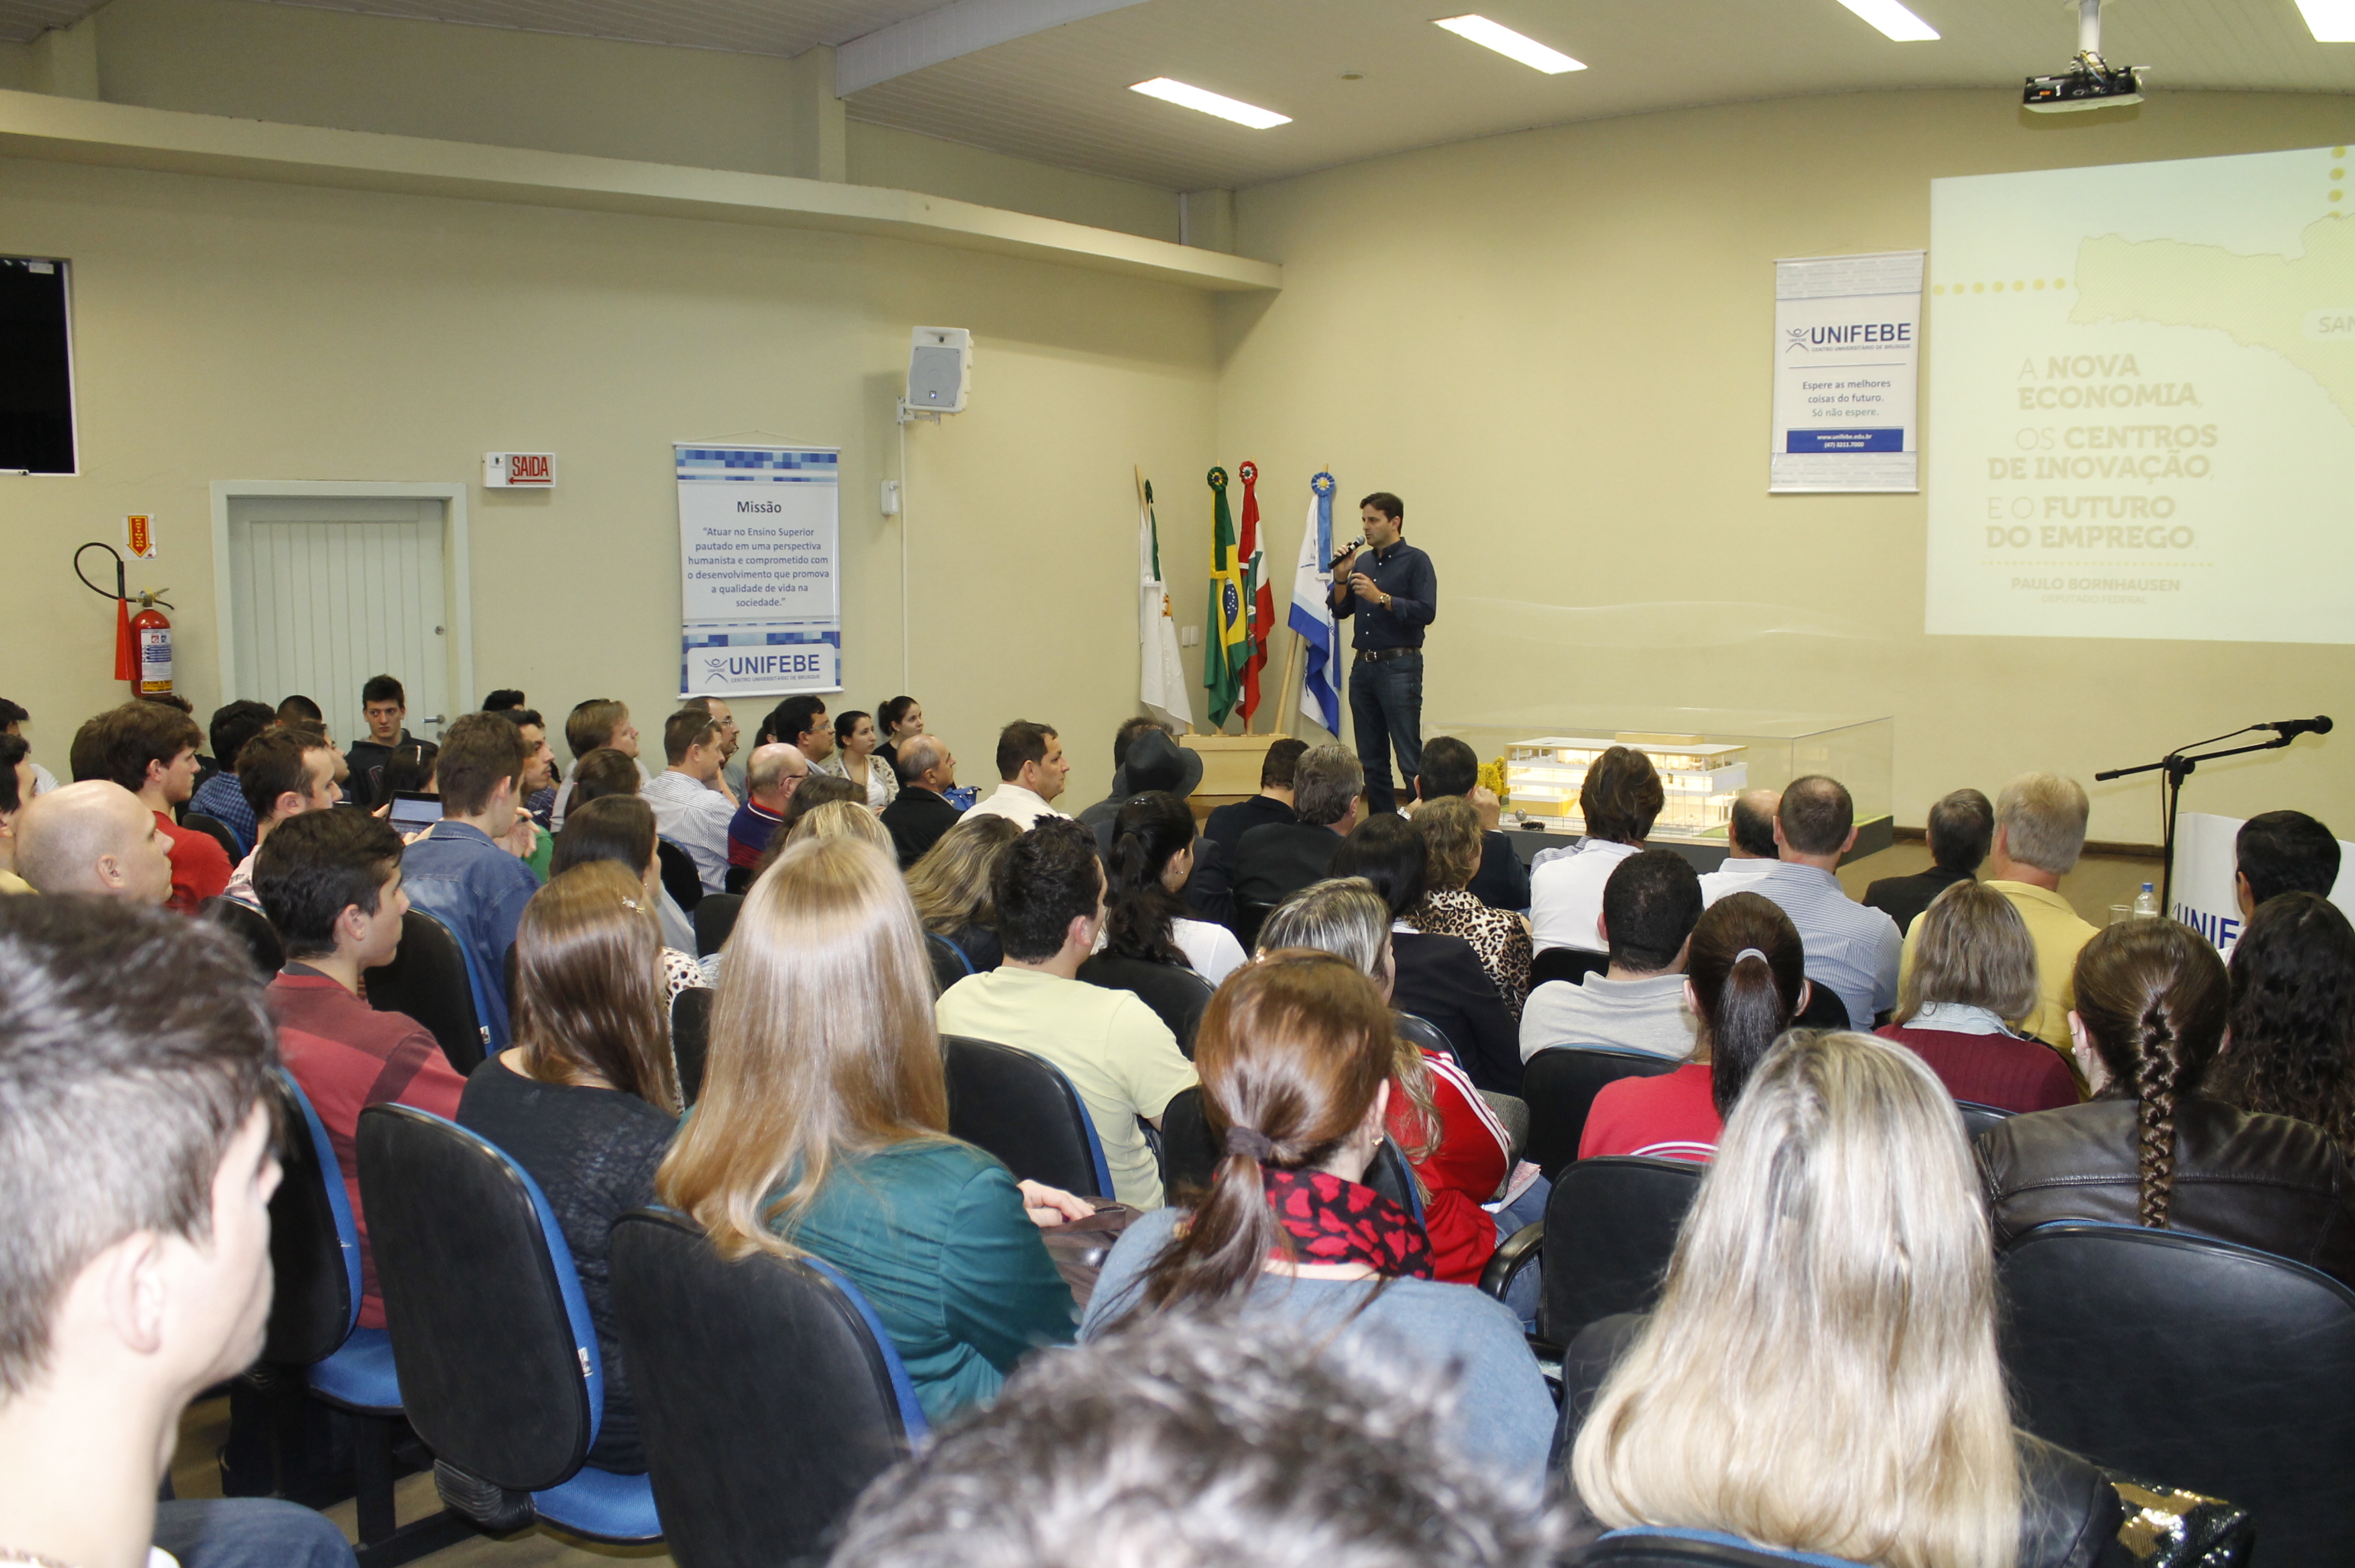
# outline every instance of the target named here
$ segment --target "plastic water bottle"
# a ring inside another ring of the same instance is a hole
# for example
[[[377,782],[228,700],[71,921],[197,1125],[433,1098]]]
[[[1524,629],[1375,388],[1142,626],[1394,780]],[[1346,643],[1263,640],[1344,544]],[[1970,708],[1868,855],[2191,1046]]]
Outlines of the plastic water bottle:
[[[2159,913],[2158,901],[2154,891],[2154,883],[2147,881],[2141,885],[2141,889],[2134,902],[2133,910],[2135,917],[2155,917]]]

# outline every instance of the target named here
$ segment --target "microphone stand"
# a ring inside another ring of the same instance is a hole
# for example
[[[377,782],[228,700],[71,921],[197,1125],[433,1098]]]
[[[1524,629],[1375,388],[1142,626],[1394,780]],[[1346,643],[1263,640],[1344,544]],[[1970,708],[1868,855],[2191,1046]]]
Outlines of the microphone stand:
[[[2267,726],[2253,725],[2198,742],[2193,742],[2153,763],[2096,773],[2096,783],[2163,770],[2164,830],[2160,913],[2171,914],[2171,887],[2180,790],[2183,783],[2200,763],[2289,746],[2296,736],[2278,735],[2264,741],[2189,755],[2191,747],[2206,745],[2254,731]]]

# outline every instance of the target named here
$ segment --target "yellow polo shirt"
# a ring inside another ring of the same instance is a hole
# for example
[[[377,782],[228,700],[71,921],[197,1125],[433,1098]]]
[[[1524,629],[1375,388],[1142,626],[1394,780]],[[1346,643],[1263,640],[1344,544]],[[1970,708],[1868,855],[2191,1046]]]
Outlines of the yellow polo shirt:
[[[2025,1031],[2066,1054],[2072,1047],[2066,1015],[2073,1008],[2073,970],[2079,950],[2096,934],[2097,928],[2080,918],[2068,901],[2057,892],[2018,881],[1989,880],[1983,884],[2009,899],[2023,918],[2037,954],[2040,1000],[2034,1014],[2019,1023]],[[1922,923],[1918,919],[1906,934],[1901,960],[1901,984],[1913,966]]]

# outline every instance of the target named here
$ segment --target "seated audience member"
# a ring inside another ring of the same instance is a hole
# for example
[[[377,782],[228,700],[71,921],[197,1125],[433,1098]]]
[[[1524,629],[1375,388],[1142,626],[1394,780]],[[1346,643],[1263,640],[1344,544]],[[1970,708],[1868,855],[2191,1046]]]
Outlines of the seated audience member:
[[[1530,905],[1529,874],[1499,826],[1501,806],[1495,794],[1478,784],[1479,763],[1470,745],[1453,736],[1440,736],[1426,741],[1414,783],[1417,801],[1427,804],[1452,797],[1465,798],[1474,809],[1482,833],[1477,868],[1465,886],[1471,896],[1491,908],[1502,911],[1527,911]]]
[[[1137,741],[1149,734],[1159,733],[1165,741],[1170,739],[1158,720],[1139,715],[1124,720],[1116,730],[1113,746],[1114,767],[1108,795],[1079,812],[1076,817],[1096,833],[1101,844],[1109,845],[1111,823],[1124,805],[1136,795],[1168,786],[1159,783],[1141,784],[1131,783],[1128,765],[1131,752]],[[1191,782],[1183,789],[1170,788],[1170,792],[1184,796],[1191,792]],[[1199,783],[1199,770],[1197,753],[1193,782]],[[1182,750],[1170,741],[1168,749],[1173,752]]]
[[[1396,976],[1391,1000],[1398,1008],[1436,1026],[1451,1045],[1478,1087],[1507,1094],[1518,1093],[1521,1069],[1516,1020],[1470,945],[1462,937],[1420,933],[1405,923],[1404,915],[1421,902],[1426,882],[1427,848],[1412,822],[1392,813],[1374,816],[1364,822],[1339,846],[1329,865],[1333,878],[1364,878],[1384,900],[1391,912]]]
[[[1551,1528],[1447,1441],[1464,1416],[1453,1380],[1435,1380],[1378,1347],[1340,1349],[1276,1321],[1240,1326],[1177,1315],[1156,1317],[1022,1369],[992,1406],[961,1424],[865,1495],[830,1560],[836,1568],[1089,1568],[1150,1562],[1156,1568],[1392,1568],[1415,1563],[1465,1568],[1541,1568],[1551,1562]],[[1072,1506],[1077,1499],[1118,1499],[1116,1507]]]
[[[1473,1289],[1437,1282],[1424,1228],[1362,1182],[1383,1136],[1398,1051],[1390,1012],[1370,979],[1348,960],[1322,951],[1278,950],[1239,971],[1211,999],[1196,1042],[1207,1125],[1224,1150],[1209,1189],[1190,1211],[1161,1211],[1130,1225],[1107,1258],[1081,1331],[1087,1341],[1130,1319],[1174,1311],[1221,1321],[1280,1318],[1348,1353],[1386,1355],[1441,1376],[1452,1362],[1462,1383],[1460,1406],[1444,1439],[1455,1454],[1481,1465],[1513,1494],[1534,1505],[1540,1490],[1554,1409],[1513,1312]]]
[[[379,804],[389,796],[383,792],[383,771],[395,751],[412,742],[405,726],[405,692],[400,681],[387,673],[368,678],[362,689],[363,717],[367,726],[367,736],[354,743],[347,754],[348,765],[358,781],[354,793],[364,801]]]
[[[847,709],[834,720],[835,746],[831,757],[815,765],[822,771],[847,779],[859,791],[858,798],[872,811],[879,814],[898,794],[899,782],[891,763],[876,760],[878,735],[872,717],[862,711]]]
[[[955,786],[955,759],[945,742],[938,737],[922,734],[903,739],[894,764],[901,779],[899,792],[879,818],[891,836],[902,870],[911,868],[958,820],[961,813],[946,797],[946,791]]]
[[[888,855],[856,840],[835,838],[792,843],[746,896],[713,1011],[703,1093],[656,1176],[657,1198],[704,1225],[723,1255],[814,1253],[850,1276],[878,1314],[933,1423],[991,1399],[1015,1363],[1036,1347],[1071,1340],[1073,1301],[1036,1230],[1092,1212],[1084,1200],[1033,1182],[1017,1183],[993,1157],[948,1136],[943,1059],[932,1019],[931,971],[913,909]]]
[[[550,831],[560,832],[581,766],[592,752],[602,750],[614,751],[630,760],[634,770],[639,748],[639,731],[631,720],[627,705],[618,700],[600,699],[578,703],[569,715],[565,728],[566,740],[576,763],[558,786],[550,814]]]
[[[1780,856],[1774,835],[1781,796],[1778,791],[1761,788],[1738,794],[1730,810],[1727,855],[1718,870],[1702,875],[1700,882],[1704,906],[1727,893],[1752,886],[1749,880],[1763,874],[1777,864]]]
[[[888,833],[880,825],[873,810],[852,799],[824,802],[798,814],[786,831],[785,842],[796,842],[811,838],[854,837],[889,852],[893,848]]]
[[[0,1509],[10,1562],[115,1568],[184,1563],[351,1568],[352,1552],[332,1522],[293,1503],[258,1499],[155,1501],[189,1401],[247,1367],[261,1350],[272,1292],[267,1203],[280,1179],[261,1079],[273,1056],[271,1028],[246,958],[204,925],[83,899],[20,898],[0,909],[0,1092],[11,1144],[9,1197],[0,1226]],[[124,976],[170,976],[170,985],[123,986]]]
[[[911,697],[901,695],[887,699],[877,710],[875,717],[881,738],[875,753],[898,771],[902,784],[908,776],[905,770],[897,769],[900,748],[924,732],[924,720],[921,705]]]
[[[730,867],[750,869],[758,864],[781,824],[787,804],[808,773],[808,764],[797,749],[773,742],[755,748],[747,762],[745,800],[731,816],[728,830],[728,859]]]
[[[924,932],[952,944],[973,972],[993,971],[1003,960],[1003,946],[996,932],[992,890],[996,866],[1023,831],[1003,816],[987,816],[957,823],[906,872],[907,885]]]
[[[1606,1085],[1594,1096],[1577,1156],[1635,1155],[1706,1162],[1711,1159],[1726,1117],[1739,1100],[1753,1072],[1806,1004],[1808,988],[1801,936],[1785,912],[1757,893],[1737,892],[1703,911],[1688,943],[1686,1000],[1698,1023],[1695,1061],[1659,1077],[1622,1079]]]
[[[1723,1533],[1812,1562],[2067,1568],[2094,1560],[2092,1500],[2111,1493],[2091,1463],[2015,1429],[1998,1354],[1991,1247],[1963,1133],[1945,1093],[1918,1059],[1853,1032],[1793,1035],[1754,1072],[1683,1227],[1656,1312],[1607,1317],[1582,1332],[1565,1364],[1563,1428],[1575,1532],[1638,1526]]]
[[[258,911],[261,908],[252,884],[259,847],[280,823],[307,812],[330,809],[336,805],[332,754],[320,730],[306,726],[275,727],[248,741],[240,752],[237,780],[256,826],[256,847],[236,867],[223,895]]]
[[[685,706],[702,707],[719,728],[719,746],[721,765],[711,782],[710,787],[724,796],[732,810],[744,794],[744,768],[734,761],[741,746],[741,730],[727,701],[715,696],[685,699]]]
[[[538,711],[519,705],[494,711],[516,725],[526,745],[527,759],[521,786],[525,807],[538,827],[548,828],[552,816],[556,774],[553,749],[548,741],[544,721]],[[545,864],[538,864],[534,869],[545,877]]]
[[[633,1475],[645,1470],[645,1447],[612,1305],[609,1255],[612,1227],[622,1215],[653,1201],[655,1176],[677,1126],[678,1100],[665,999],[655,982],[659,931],[635,878],[621,866],[593,861],[559,873],[528,902],[517,932],[514,1046],[482,1063],[467,1079],[455,1119],[517,1160],[543,1191],[573,1258],[599,1345],[603,1374],[602,1424],[587,1460],[602,1468]],[[581,813],[575,811],[567,831],[578,830]]]
[[[1907,971],[1892,1023],[1876,1032],[1922,1055],[1956,1100],[2021,1113],[2076,1104],[2080,1097],[2066,1062],[2051,1047],[2011,1032],[2010,1023],[2033,1013],[2038,993],[2035,947],[2016,908],[1999,893],[1966,878],[1937,897],[1916,923],[1923,927],[1913,968]]]
[[[1579,798],[1586,835],[1575,849],[1537,866],[1531,874],[1530,913],[1535,946],[1540,950],[1559,947],[1602,953],[1606,945],[1598,927],[1604,888],[1617,863],[1641,851],[1665,801],[1665,790],[1650,757],[1629,747],[1614,745],[1588,769]]]
[[[721,766],[720,728],[703,706],[682,707],[666,721],[663,733],[667,769],[642,786],[638,794],[654,808],[660,835],[686,851],[693,861],[701,885],[707,893],[722,892],[730,859],[729,836],[736,811],[725,795],[710,787]]]
[[[832,754],[834,740],[824,697],[801,693],[783,699],[766,717],[756,738],[756,743],[778,742],[796,746],[814,769]]]
[[[661,999],[666,1010],[679,992],[706,983],[696,955],[691,925],[687,928],[684,948],[673,939],[660,911],[663,898],[655,819],[651,807],[640,797],[619,794],[574,804],[563,833],[557,835],[550,864],[550,880],[575,867],[602,861],[618,865],[636,881],[662,939],[655,969],[661,985]]]
[[[201,733],[189,717],[162,704],[134,699],[88,720],[76,736],[69,757],[77,782],[108,779],[132,794],[153,814],[167,843],[173,869],[168,907],[186,913],[225,890],[232,867],[225,848],[208,834],[179,827],[173,817],[174,808],[186,803],[194,790]]]
[[[1133,782],[1127,795],[1090,806],[1079,818],[1092,830],[1103,853],[1110,855],[1117,820],[1123,809],[1139,795],[1163,793],[1182,803],[1199,784],[1203,767],[1200,752],[1180,746],[1156,725],[1137,734],[1118,773]],[[1224,856],[1214,848],[1209,853],[1220,860],[1221,884],[1226,880]]]
[[[1640,1051],[1680,1061],[1693,1054],[1696,1023],[1687,999],[1688,942],[1702,910],[1700,879],[1682,854],[1662,847],[1620,859],[1605,884],[1599,924],[1608,944],[1609,966],[1604,974],[1587,974],[1580,983],[1552,980],[1532,989],[1521,1017],[1519,1042],[1524,1060],[1552,1046],[1601,1046]]]
[[[529,826],[516,793],[527,758],[517,729],[498,716],[476,713],[462,716],[450,726],[440,755],[437,773],[444,815],[410,846],[403,863],[410,902],[447,925],[472,964],[488,1017],[483,1019],[492,1044],[503,1050],[509,1038],[504,962],[524,905],[539,887],[538,880],[506,841],[520,823]]]
[[[1163,1194],[1157,1162],[1139,1124],[1158,1125],[1168,1101],[1196,1082],[1196,1072],[1160,1018],[1134,994],[1082,983],[1077,969],[1093,950],[1104,923],[1104,876],[1092,835],[1074,821],[1044,821],[1014,842],[993,869],[991,896],[1005,957],[997,968],[963,977],[940,996],[935,1010],[939,1031],[1010,1045],[1041,1057],[1060,1070],[1087,1105],[1119,1200],[1144,1211],[1161,1207]]]
[[[34,890],[17,872],[16,826],[17,816],[35,794],[27,742],[18,735],[0,734],[0,894],[25,894]]]
[[[1973,880],[1991,848],[1995,807],[1980,791],[1966,788],[1950,793],[1931,807],[1925,827],[1925,844],[1934,862],[1928,869],[1908,876],[1881,879],[1870,883],[1861,901],[1890,915],[1902,933],[1909,931],[1914,920],[1949,886]]]
[[[1189,966],[1215,987],[1245,961],[1240,944],[1226,926],[1188,917],[1179,893],[1191,873],[1197,844],[1196,827],[1191,812],[1176,794],[1156,792],[1135,795],[1116,813],[1108,859],[1109,880],[1103,951],[1111,956]]]
[[[1252,827],[1266,825],[1290,825],[1297,820],[1294,810],[1295,770],[1300,758],[1309,749],[1306,741],[1290,736],[1272,742],[1263,757],[1257,795],[1211,809],[1203,826],[1203,836],[1218,845],[1231,866],[1236,860],[1241,837]]]
[[[207,733],[218,770],[197,785],[188,800],[186,811],[207,815],[227,827],[248,854],[256,846],[256,820],[244,798],[235,773],[242,746],[274,723],[273,710],[266,704],[242,699],[227,704],[213,712]]]
[[[2171,920],[2147,917],[2101,930],[2079,953],[2073,977],[2075,1008],[2068,1017],[2077,1057],[2096,1098],[2087,1104],[2012,1117],[1981,1136],[1977,1145],[1998,1246],[2041,1222],[2076,1221],[2168,1229],[2231,1242],[2296,1259],[2355,1285],[2355,1186],[2344,1156],[2324,1129],[2286,1116],[2249,1113],[2202,1093],[2199,1086],[2219,1050],[2231,1012],[2231,988],[2223,962],[2202,937]]]
[[[615,748],[599,748],[580,758],[569,784],[571,793],[568,805],[575,808],[601,798],[638,795],[645,780],[634,758]],[[690,954],[697,947],[692,921],[657,880],[654,889],[658,916],[667,947]]]
[[[378,794],[372,806],[380,807],[403,795],[439,794],[436,784],[440,747],[434,742],[410,740],[391,749],[378,773]]]
[[[1364,773],[1355,754],[1343,745],[1315,746],[1302,754],[1294,770],[1294,822],[1265,822],[1242,833],[1231,869],[1237,902],[1273,906],[1312,882],[1324,880],[1341,841],[1354,830],[1362,817]]]
[[[966,817],[1002,816],[1026,830],[1044,817],[1065,818],[1067,815],[1050,804],[1063,793],[1070,766],[1056,731],[1051,727],[1018,720],[1004,727],[998,739],[996,760],[1001,782],[998,788],[966,812]]]
[[[304,721],[325,725],[325,714],[316,700],[302,694],[292,694],[282,699],[274,713],[279,722]]]
[[[49,894],[80,892],[102,895],[138,904],[164,904],[171,895],[173,869],[161,820],[134,795],[105,779],[94,779],[62,786],[38,796],[20,809],[15,823],[16,873],[37,892]]]
[[[764,873],[799,825],[812,812],[831,804],[858,804],[858,789],[846,779],[814,769],[793,795],[762,859],[755,865],[755,875]]]
[[[358,1116],[368,1104],[398,1102],[446,1118],[454,1116],[465,1084],[428,1029],[405,1014],[373,1008],[361,999],[364,972],[393,961],[410,900],[403,886],[404,847],[390,825],[366,813],[331,810],[298,815],[275,827],[257,851],[254,888],[263,911],[286,948],[287,963],[267,990],[285,1063],[308,1097],[335,1145],[361,1243],[364,1287],[358,1326],[380,1329],[386,1323],[363,1211],[356,1140]]]
[[[2294,1117],[2323,1129],[2350,1159],[2355,1159],[2355,931],[2345,915],[2319,893],[2295,891],[2276,894],[2261,903],[2232,950],[2228,967],[2232,995],[2227,1048],[2210,1074],[2207,1093],[2244,1111]]]
[[[1468,885],[1481,864],[1483,832],[1480,818],[1472,802],[1454,795],[1426,800],[1412,820],[1426,845],[1426,888],[1422,901],[1403,917],[1417,932],[1461,937],[1469,944],[1517,1021],[1530,986],[1531,936],[1522,916],[1487,904],[1472,894]],[[1417,776],[1418,788],[1430,777],[1428,760]]]
[[[528,709],[528,700],[525,692],[518,688],[498,688],[489,693],[483,701],[480,711],[498,713]]]
[[[2338,879],[2342,850],[2328,827],[2303,812],[2282,810],[2259,814],[2244,822],[2235,837],[2235,897],[2245,922],[2264,901],[2285,892],[2304,891],[2328,898]]]
[[[2021,1022],[2022,1031],[2060,1051],[2072,1049],[2067,1016],[2073,1005],[2070,986],[2078,952],[2096,933],[2058,891],[2059,880],[2074,867],[2082,850],[2090,803],[2082,787],[2070,779],[2032,773],[2011,780],[1998,796],[1986,883],[2010,901],[2021,914],[2036,948],[2040,997],[2035,1014]],[[1910,936],[1904,943],[1904,965],[1909,965],[1918,942]]]
[[[28,710],[11,700],[0,698],[0,734],[22,738],[21,726],[31,719]],[[37,763],[29,763],[37,781],[33,795],[45,794],[57,787],[57,782],[49,771]]]
[[[1498,1198],[1511,1171],[1510,1136],[1451,1055],[1426,1051],[1399,1036],[1384,1131],[1410,1164],[1423,1198],[1423,1221],[1431,1247],[1435,1278],[1476,1285],[1499,1240],[1522,1223],[1519,1214],[1492,1216],[1484,1206]],[[1271,914],[1262,932],[1268,952],[1304,948],[1336,954],[1367,975],[1387,1004],[1396,978],[1387,904],[1363,879],[1348,878],[1313,883]],[[1540,1195],[1529,1218],[1542,1216],[1543,1196]]]
[[[1747,883],[1745,888],[1778,905],[1798,929],[1806,945],[1807,976],[1840,997],[1853,1028],[1868,1030],[1878,1014],[1892,1008],[1897,1002],[1902,940],[1889,915],[1854,902],[1840,886],[1835,869],[1856,838],[1852,799],[1844,785],[1820,774],[1796,779],[1782,794],[1774,824],[1780,861]]]

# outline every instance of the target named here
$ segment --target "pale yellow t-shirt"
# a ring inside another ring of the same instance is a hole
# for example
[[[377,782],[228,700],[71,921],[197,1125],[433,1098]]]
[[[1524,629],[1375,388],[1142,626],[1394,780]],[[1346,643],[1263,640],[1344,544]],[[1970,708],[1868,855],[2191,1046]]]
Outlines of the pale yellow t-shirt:
[[[20,876],[12,871],[0,870],[0,895],[34,893],[36,890]]]
[[[2040,1000],[2035,1012],[2019,1023],[2024,1031],[2065,1053],[2072,1048],[2067,1016],[2073,1007],[2073,968],[2079,952],[2096,933],[2098,929],[2082,919],[2062,895],[2034,885],[1990,879],[1984,885],[2008,898],[2022,916],[2037,955]],[[1917,919],[1907,932],[1901,958],[1901,987],[1913,967],[1923,923]]]
[[[1016,1047],[1051,1061],[1065,1073],[1090,1111],[1118,1200],[1145,1211],[1161,1207],[1165,1199],[1156,1163],[1137,1118],[1160,1116],[1172,1097],[1198,1082],[1197,1073],[1159,1017],[1135,995],[1032,970],[1003,967],[960,979],[937,1000],[938,1030]]]

